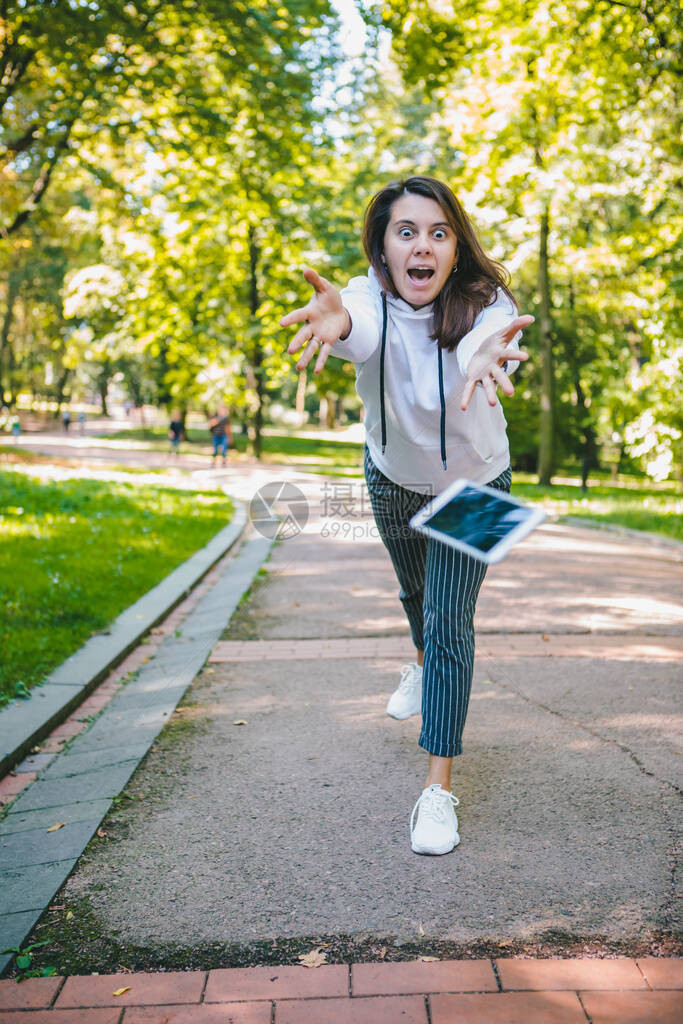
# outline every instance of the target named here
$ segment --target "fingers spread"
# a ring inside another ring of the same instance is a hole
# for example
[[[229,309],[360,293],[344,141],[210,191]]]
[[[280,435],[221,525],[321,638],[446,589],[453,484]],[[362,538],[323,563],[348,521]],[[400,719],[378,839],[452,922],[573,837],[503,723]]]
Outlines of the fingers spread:
[[[316,374],[320,373],[324,366],[331,350],[331,346],[327,344],[323,344],[320,351],[314,370]]]
[[[313,268],[308,267],[303,270],[304,277],[307,281],[313,287],[316,292],[323,292],[328,285],[328,282],[317,273]]]
[[[501,386],[502,389],[506,394],[511,395],[514,393],[514,389],[506,372],[500,366],[496,365],[491,370],[491,376],[496,383]]]
[[[464,388],[461,398],[461,408],[464,412],[468,407],[475,390],[477,383],[475,380],[471,380]]]
[[[288,346],[288,352],[291,354],[295,354],[305,344],[311,339],[312,333],[311,324],[305,323],[298,331]]]
[[[502,357],[508,362],[514,361],[516,362],[529,360],[529,353],[525,350],[508,347],[503,352]]]
[[[308,339],[308,343],[302,355],[297,364],[297,369],[301,370],[301,369],[305,368],[318,351],[320,346],[320,340],[313,336]]]
[[[482,383],[489,405],[494,406],[497,404],[496,384],[490,375],[483,378]]]
[[[294,310],[282,317],[279,324],[284,328],[293,324],[305,321],[308,315],[308,307],[303,307]]]

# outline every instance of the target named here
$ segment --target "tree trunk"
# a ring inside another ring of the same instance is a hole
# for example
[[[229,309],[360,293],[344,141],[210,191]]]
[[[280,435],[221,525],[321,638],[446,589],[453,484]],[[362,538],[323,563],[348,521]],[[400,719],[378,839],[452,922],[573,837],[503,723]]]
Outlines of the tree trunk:
[[[10,354],[10,346],[9,337],[13,316],[15,302],[19,292],[18,279],[11,273],[8,278],[6,308],[0,332],[0,404],[4,404],[5,392],[11,391],[11,383],[5,367],[5,353]],[[7,358],[7,371],[11,360]]]
[[[578,407],[581,413],[582,444],[581,449],[581,489],[586,492],[590,470],[599,468],[597,440],[591,416],[581,382],[579,363],[576,354],[576,346],[569,344],[566,349],[566,356],[571,369]],[[573,281],[569,282],[569,308],[573,324],[575,321],[575,294]]]
[[[550,293],[548,259],[549,210],[547,204],[541,216],[540,232],[538,288],[539,292],[539,338],[541,357],[541,405],[539,439],[538,468],[539,484],[550,485],[554,464],[554,415],[553,386],[553,362],[550,307]]]
[[[328,407],[326,420],[326,424],[329,429],[333,429],[337,426],[339,413],[339,407],[340,401],[338,396],[332,393],[329,393],[328,398]]]
[[[261,459],[262,451],[263,406],[264,398],[263,352],[259,335],[255,335],[252,364],[255,381],[256,396],[257,400],[253,423],[253,444],[254,454],[257,459]],[[259,251],[253,226],[249,227],[250,289],[250,312],[254,323],[260,303],[258,288],[258,267]]]
[[[109,413],[107,405],[107,399],[108,387],[111,375],[111,365],[109,360],[105,360],[102,364],[101,370],[97,382],[97,388],[101,403],[103,416],[108,417]]]
[[[305,411],[305,403],[307,379],[306,371],[304,370],[299,373],[296,395],[295,410],[299,416],[303,418]]]
[[[70,369],[62,367],[62,372],[58,379],[56,385],[56,401],[57,407],[54,418],[56,420],[59,418],[61,407],[64,403],[66,386],[70,375]]]

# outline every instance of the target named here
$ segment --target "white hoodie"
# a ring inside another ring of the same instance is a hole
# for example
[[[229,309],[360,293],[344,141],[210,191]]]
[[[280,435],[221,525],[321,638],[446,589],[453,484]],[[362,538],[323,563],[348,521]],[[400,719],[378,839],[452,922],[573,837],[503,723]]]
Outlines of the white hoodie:
[[[442,405],[439,392],[438,343],[429,335],[432,331],[432,304],[416,310],[403,300],[387,295],[388,318],[384,366],[386,445],[382,452],[381,431],[380,366],[382,324],[381,290],[372,267],[366,277],[354,277],[340,294],[352,321],[349,337],[334,344],[330,354],[355,363],[357,391],[365,406],[366,441],[373,462],[388,479],[418,493],[437,494],[455,479],[465,478],[478,483],[489,483],[507,468],[510,460],[506,431],[506,422],[500,403],[491,408],[482,388],[477,388],[466,412],[460,409],[461,396],[467,382],[467,370],[471,358],[485,339],[519,315],[512,301],[499,289],[495,302],[480,313],[471,331],[462,338],[454,352],[442,350],[445,423],[446,469],[441,454],[441,427]],[[510,363],[508,373],[519,364]],[[520,331],[512,344],[516,346]]]

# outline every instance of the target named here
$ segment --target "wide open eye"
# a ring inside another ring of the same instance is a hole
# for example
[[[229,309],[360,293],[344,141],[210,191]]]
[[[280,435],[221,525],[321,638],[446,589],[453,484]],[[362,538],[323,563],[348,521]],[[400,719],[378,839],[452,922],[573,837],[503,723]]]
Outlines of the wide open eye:
[[[434,238],[439,241],[444,240],[448,237],[446,232],[443,228],[439,228],[434,231]]]
[[[399,232],[399,237],[405,239],[412,237],[412,230],[407,227],[402,227]]]

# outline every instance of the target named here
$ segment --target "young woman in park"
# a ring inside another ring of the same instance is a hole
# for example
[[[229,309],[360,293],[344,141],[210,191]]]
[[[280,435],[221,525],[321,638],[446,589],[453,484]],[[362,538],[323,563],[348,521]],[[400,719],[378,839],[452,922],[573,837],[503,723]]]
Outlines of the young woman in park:
[[[373,197],[366,212],[362,242],[370,265],[367,277],[353,278],[341,292],[310,267],[303,274],[315,291],[307,305],[284,316],[282,326],[301,324],[288,349],[291,354],[301,351],[298,370],[316,358],[315,371],[320,372],[330,354],[355,362],[357,390],[365,406],[365,475],[377,527],[393,563],[416,651],[416,662],[403,668],[400,684],[389,700],[386,713],[400,719],[422,712],[419,744],[430,754],[426,783],[411,816],[411,848],[418,854],[445,854],[458,845],[457,798],[451,792],[452,759],[460,753],[473,673],[475,604],[486,566],[448,546],[410,530],[409,520],[430,498],[460,477],[508,491],[511,477],[505,420],[496,391],[513,394],[509,373],[528,355],[516,346],[522,329],[533,321],[532,316],[519,316],[502,267],[486,256],[461,205],[444,182],[417,175],[384,187]]]

